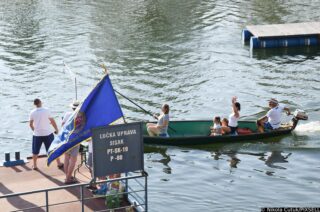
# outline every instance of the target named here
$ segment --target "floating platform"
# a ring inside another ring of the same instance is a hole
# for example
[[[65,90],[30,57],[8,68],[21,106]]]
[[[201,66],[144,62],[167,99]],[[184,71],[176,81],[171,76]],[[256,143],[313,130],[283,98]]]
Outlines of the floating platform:
[[[38,166],[39,170],[36,171],[32,169],[32,162],[21,165],[9,167],[0,167],[0,196],[8,194],[16,193],[55,187],[60,186],[64,186],[65,175],[63,171],[57,168],[56,163],[54,163],[49,167],[46,166],[46,157],[42,157],[38,159]],[[50,202],[53,206],[50,206],[50,211],[56,212],[73,211],[81,211],[81,205],[78,201],[80,197],[79,188],[72,187],[67,189],[59,190],[50,192],[48,197]],[[26,211],[45,211],[45,207],[29,210],[25,208],[40,207],[45,205],[45,197],[44,193],[37,193],[28,195],[7,198],[7,199],[0,198],[1,211],[13,211],[17,210]],[[105,198],[100,198],[96,199],[85,200],[84,207],[85,211],[95,211],[106,210],[105,202]],[[88,183],[91,179],[91,174],[85,167],[81,167],[76,177],[79,183]],[[92,198],[92,193],[88,190],[84,188],[84,198]],[[125,209],[116,211],[126,211]],[[78,162],[81,160],[79,155]],[[65,202],[71,202],[66,205]]]
[[[320,45],[320,22],[308,22],[306,23],[295,23],[283,24],[261,25],[250,25],[245,28],[242,32],[242,38],[243,42],[250,41],[250,49],[263,48],[290,47],[297,46],[313,46]]]

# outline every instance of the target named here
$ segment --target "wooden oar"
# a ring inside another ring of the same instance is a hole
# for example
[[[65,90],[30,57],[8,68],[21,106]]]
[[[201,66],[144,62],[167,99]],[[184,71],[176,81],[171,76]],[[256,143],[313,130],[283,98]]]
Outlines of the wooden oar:
[[[151,116],[157,120],[158,120],[158,117],[154,116],[151,112],[146,110],[146,109],[143,108],[139,105],[133,101],[129,98],[122,94],[116,90],[114,89],[115,92],[121,96],[126,99],[133,104],[142,110],[142,111]],[[172,130],[172,131],[176,133],[177,131],[171,127],[169,125],[168,128]]]
[[[146,110],[132,100],[119,92],[118,91],[114,89],[115,92],[121,96],[126,99],[133,104],[139,108],[147,114],[151,116],[157,120],[158,120],[158,117],[155,117],[151,112]],[[101,64],[101,67],[104,69],[105,73],[108,73],[106,66],[103,64]],[[169,126],[167,127],[173,131],[173,132],[177,132],[176,130]]]

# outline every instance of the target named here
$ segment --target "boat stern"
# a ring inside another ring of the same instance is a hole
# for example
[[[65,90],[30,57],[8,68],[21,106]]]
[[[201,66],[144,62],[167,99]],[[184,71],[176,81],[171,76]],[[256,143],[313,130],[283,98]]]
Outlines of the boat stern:
[[[297,125],[300,119],[301,120],[308,120],[308,116],[306,112],[304,110],[296,109],[294,113],[293,114],[292,122],[293,122],[292,130],[295,129],[295,128]]]

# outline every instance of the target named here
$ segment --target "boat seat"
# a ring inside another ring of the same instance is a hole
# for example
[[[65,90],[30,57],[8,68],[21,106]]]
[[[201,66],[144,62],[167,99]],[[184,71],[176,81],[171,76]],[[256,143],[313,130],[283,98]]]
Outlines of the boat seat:
[[[246,135],[251,134],[254,132],[249,128],[238,128],[237,133],[240,135]]]

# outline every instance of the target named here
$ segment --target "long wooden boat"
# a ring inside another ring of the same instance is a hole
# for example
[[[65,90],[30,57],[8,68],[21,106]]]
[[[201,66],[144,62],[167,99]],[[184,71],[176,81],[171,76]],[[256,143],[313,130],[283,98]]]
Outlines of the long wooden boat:
[[[231,142],[242,141],[259,140],[289,134],[293,130],[294,130],[300,119],[301,120],[307,120],[307,115],[302,111],[298,111],[298,113],[296,112],[290,123],[283,125],[277,130],[268,131],[261,133],[257,131],[257,125],[255,121],[239,121],[238,126],[240,130],[238,135],[230,135],[214,136],[210,136],[210,126],[212,126],[212,121],[210,120],[174,121],[170,121],[168,132],[170,137],[153,137],[149,136],[145,125],[144,128],[144,144],[171,145],[176,146],[187,145],[185,146],[194,145],[203,145],[220,142]]]

